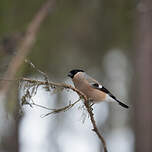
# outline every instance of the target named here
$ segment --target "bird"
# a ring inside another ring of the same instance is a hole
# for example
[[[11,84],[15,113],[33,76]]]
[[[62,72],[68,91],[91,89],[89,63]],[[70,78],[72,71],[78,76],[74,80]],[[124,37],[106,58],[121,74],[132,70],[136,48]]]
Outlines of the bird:
[[[72,80],[76,89],[77,89],[86,95],[88,99],[89,99],[94,103],[98,103],[104,101],[109,102],[113,102],[117,103],[123,107],[125,108],[129,108],[129,106],[124,103],[120,101],[109,91],[102,85],[96,80],[90,76],[84,71],[80,69],[73,69],[75,70],[71,70],[68,74],[68,78],[69,76]]]

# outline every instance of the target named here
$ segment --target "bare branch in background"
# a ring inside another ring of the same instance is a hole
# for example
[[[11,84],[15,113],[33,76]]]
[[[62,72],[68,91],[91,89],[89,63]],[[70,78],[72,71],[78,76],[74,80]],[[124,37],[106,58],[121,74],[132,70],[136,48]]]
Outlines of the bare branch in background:
[[[17,48],[17,52],[15,56],[13,57],[11,62],[10,62],[7,70],[3,78],[6,79],[15,79],[15,76],[20,67],[24,61],[25,58],[31,50],[32,46],[33,46],[36,39],[36,34],[38,33],[40,26],[50,11],[54,8],[55,2],[55,0],[48,0],[48,1],[44,3],[44,4],[37,13],[36,15],[31,22],[27,28],[27,30],[25,34],[25,36],[22,41]],[[4,82],[1,85],[1,90],[5,96],[8,91],[10,87],[11,83],[6,82],[2,81]]]

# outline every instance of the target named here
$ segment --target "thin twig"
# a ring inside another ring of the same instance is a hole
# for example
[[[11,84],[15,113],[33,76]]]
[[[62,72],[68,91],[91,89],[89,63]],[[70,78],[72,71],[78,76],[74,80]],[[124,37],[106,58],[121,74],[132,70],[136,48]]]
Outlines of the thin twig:
[[[71,108],[80,101],[80,99],[78,100],[71,104],[71,103],[68,105],[62,108],[56,109],[53,110],[53,111],[41,116],[43,118],[49,115],[54,114],[65,111],[69,110]]]
[[[44,78],[48,80],[48,75],[46,73],[41,70],[29,60],[25,59],[25,63],[29,64],[29,65],[39,73],[44,76]]]
[[[42,108],[47,110],[51,110],[55,111],[57,109],[51,109],[42,105],[34,103],[35,102],[33,102],[29,104]]]
[[[47,74],[41,70],[34,64],[29,60],[25,59],[25,63],[29,64],[30,66],[44,77],[44,79],[47,83],[45,87],[46,87],[47,91],[50,91],[48,84],[49,78]]]
[[[103,145],[104,149],[104,152],[108,152],[106,145],[106,143],[103,136],[102,136],[97,127],[96,124],[94,117],[94,115],[92,111],[92,109],[87,101],[85,99],[84,105],[85,103],[85,107],[86,107],[90,117],[90,119],[92,123],[93,127],[92,131],[94,131],[97,135],[101,141]]]

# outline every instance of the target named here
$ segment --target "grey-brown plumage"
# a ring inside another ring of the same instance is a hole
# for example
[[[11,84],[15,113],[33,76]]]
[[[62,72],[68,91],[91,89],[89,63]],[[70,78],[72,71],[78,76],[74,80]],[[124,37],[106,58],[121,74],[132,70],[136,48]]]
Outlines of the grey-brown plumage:
[[[91,77],[86,74],[83,70],[75,69],[76,70],[71,70],[68,75],[70,77],[71,77],[75,87],[79,90],[81,91],[90,99],[95,103],[104,101],[111,102],[116,102],[118,103],[125,108],[127,108],[129,107],[125,104],[121,102],[112,94],[104,87],[97,81]]]

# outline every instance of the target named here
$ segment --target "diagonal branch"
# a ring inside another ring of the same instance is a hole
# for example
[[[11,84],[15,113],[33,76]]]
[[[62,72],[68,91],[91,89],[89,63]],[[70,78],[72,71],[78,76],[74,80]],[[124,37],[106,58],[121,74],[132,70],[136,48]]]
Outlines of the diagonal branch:
[[[64,112],[70,109],[71,108],[81,100],[79,98],[78,100],[71,104],[72,103],[68,103],[70,104],[62,108],[57,109],[53,109],[53,111],[48,113],[41,116],[43,118],[49,115],[54,114],[61,112],[63,112],[64,110]],[[35,105],[36,105],[36,104],[35,103]],[[41,107],[42,107],[42,106],[41,105]]]
[[[8,68],[3,78],[6,79],[15,79],[16,74],[23,62],[25,58],[31,50],[32,46],[33,46],[36,39],[36,34],[38,33],[40,26],[50,11],[53,9],[55,4],[55,0],[49,0],[44,3],[44,4],[37,13],[36,15],[31,22],[27,28],[27,30],[24,38],[20,44],[17,48],[17,52],[15,56],[13,57],[11,62],[9,63]],[[4,81],[1,85],[1,90],[4,94],[5,96],[8,91],[10,87],[11,83],[5,82],[4,84]]]
[[[91,129],[95,132],[102,143],[104,148],[104,152],[108,152],[106,145],[106,143],[103,136],[102,136],[97,127],[96,124],[94,117],[94,115],[92,111],[92,109],[87,101],[85,99],[85,104],[84,102],[86,109],[87,107],[87,110],[89,114],[91,122],[93,126],[93,129]]]

